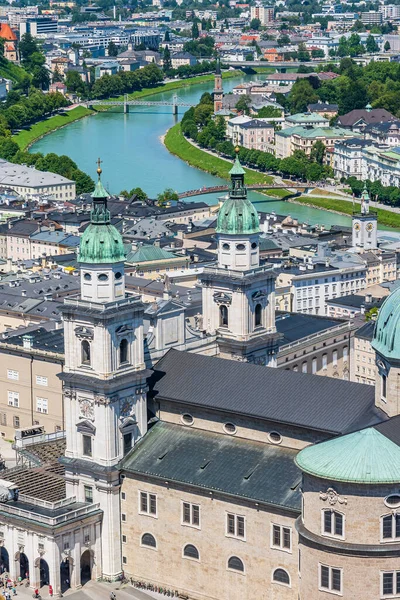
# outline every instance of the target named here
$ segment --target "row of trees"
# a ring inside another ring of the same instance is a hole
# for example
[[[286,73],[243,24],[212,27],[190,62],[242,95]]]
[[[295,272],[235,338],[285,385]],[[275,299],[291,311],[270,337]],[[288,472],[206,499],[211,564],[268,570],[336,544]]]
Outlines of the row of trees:
[[[359,66],[351,58],[347,57],[341,60],[339,68],[334,65],[326,65],[324,69],[338,72],[340,76],[332,80],[320,81],[317,77],[312,75],[308,78],[296,81],[290,93],[287,97],[281,94],[277,94],[277,100],[282,106],[293,114],[307,110],[307,105],[319,101],[338,104],[340,114],[344,114],[354,109],[364,108],[370,102],[373,108],[384,108],[396,116],[400,116],[400,64],[393,62],[372,62],[364,67]]]
[[[160,69],[153,63],[141,69],[131,72],[121,71],[114,75],[110,75],[106,74],[96,80],[89,92],[92,98],[106,98],[136,91],[146,88],[151,88],[161,83],[163,79],[163,75]]]
[[[9,92],[6,102],[0,108],[0,135],[7,135],[11,130],[23,127],[39,120],[68,105],[69,103],[65,97],[59,92],[45,94],[41,91],[32,87],[26,97],[18,92],[13,90]]]
[[[360,197],[364,187],[365,182],[371,199],[388,205],[397,207],[400,206],[400,189],[394,186],[383,186],[380,181],[371,182],[369,179],[366,182],[358,180],[353,176],[342,182],[347,183],[355,196]]]
[[[252,150],[241,147],[239,153],[239,157],[243,164],[257,169],[263,172],[267,171],[313,182],[322,180],[333,176],[332,168],[324,165],[325,147],[323,143],[319,141],[315,143],[309,158],[304,152],[297,151],[290,157],[283,159],[278,159],[272,154],[257,150]],[[222,155],[231,158],[235,157],[235,148],[231,141],[226,140],[226,123],[223,117],[212,118],[213,112],[212,98],[210,94],[204,93],[201,98],[200,102],[196,107],[192,107],[184,114],[181,124],[181,129],[184,135],[197,142],[201,147],[211,149]]]

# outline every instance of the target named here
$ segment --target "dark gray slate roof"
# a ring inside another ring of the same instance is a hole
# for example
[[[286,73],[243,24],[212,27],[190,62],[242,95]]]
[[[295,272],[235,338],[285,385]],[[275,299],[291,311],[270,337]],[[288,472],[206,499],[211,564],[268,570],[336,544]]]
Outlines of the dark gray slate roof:
[[[291,509],[300,512],[300,490],[301,473],[294,462],[295,450],[237,438],[224,434],[215,433],[160,421],[148,432],[144,438],[122,462],[122,469],[129,472],[159,478],[163,481],[174,482],[194,486],[208,491],[212,490],[243,498]]]
[[[283,335],[283,339],[281,345],[288,344],[308,336],[328,329],[334,327],[336,327],[346,321],[321,316],[321,317],[312,315],[297,313],[292,313],[290,314],[286,314],[281,318],[277,318],[276,323],[277,331]]]
[[[150,380],[150,387],[157,400],[165,399],[179,404],[201,406],[233,414],[240,414],[279,423],[284,423],[308,429],[334,433],[344,433],[357,430],[382,421],[387,418],[384,413],[374,406],[374,387],[331,378],[266,367],[217,358],[209,357],[171,349],[154,367],[154,373]]]
[[[38,329],[28,332],[32,339],[32,348],[45,351],[62,354],[64,353],[64,332],[62,328],[48,331],[43,327],[39,327]],[[24,342],[23,338],[25,334],[20,335],[12,335],[2,342],[2,347],[6,347],[9,344],[23,347]]]
[[[364,339],[368,340],[372,340],[375,326],[375,321],[372,320],[367,322],[355,332],[355,337]]]
[[[383,435],[384,435],[394,443],[400,446],[400,415],[397,415],[382,423],[374,427],[376,430]]]

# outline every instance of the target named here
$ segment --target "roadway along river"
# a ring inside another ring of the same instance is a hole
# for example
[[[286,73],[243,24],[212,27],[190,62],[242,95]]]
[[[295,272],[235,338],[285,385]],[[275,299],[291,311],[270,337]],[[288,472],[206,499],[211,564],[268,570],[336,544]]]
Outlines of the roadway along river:
[[[159,138],[176,122],[171,107],[131,107],[131,114],[125,115],[121,112],[107,112],[75,122],[42,138],[31,147],[31,152],[55,153],[68,155],[77,163],[79,167],[94,177],[96,167],[95,162],[99,155],[103,161],[104,182],[110,191],[115,193],[138,186],[145,190],[153,198],[166,187],[181,191],[226,183],[223,180],[189,166],[178,158],[170,154],[162,144]],[[279,214],[289,214],[311,224],[320,223],[328,226],[332,224],[349,225],[350,218],[305,206],[282,202],[264,202],[262,195],[255,192],[249,192],[249,196],[259,210],[275,211]],[[208,83],[194,85],[177,91],[180,98],[196,103],[203,92],[212,90],[213,85]],[[251,78],[244,76],[224,81],[224,90],[228,91],[239,82]],[[172,99],[173,92],[152,95],[151,100]],[[198,199],[212,204],[216,203],[217,195],[198,196]],[[181,108],[179,118],[186,109]]]

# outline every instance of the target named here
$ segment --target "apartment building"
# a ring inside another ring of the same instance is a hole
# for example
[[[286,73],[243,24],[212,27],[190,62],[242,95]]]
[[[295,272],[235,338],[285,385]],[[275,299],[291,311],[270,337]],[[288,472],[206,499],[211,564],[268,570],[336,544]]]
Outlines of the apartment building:
[[[252,120],[239,124],[237,128],[238,134],[237,143],[245,148],[263,151],[269,151],[273,152],[274,138],[274,128],[273,124],[257,119],[252,119]]]
[[[274,21],[274,7],[262,6],[251,6],[250,11],[251,19],[259,19],[263,26],[268,25]]]
[[[62,384],[57,375],[63,370],[64,354],[63,330],[46,331],[43,327],[30,334],[14,336],[8,340],[2,340],[0,344],[0,435],[7,439],[14,439],[15,429],[33,426],[43,426],[46,432],[59,431],[64,430],[64,418],[62,400]]]
[[[287,266],[280,269],[277,279],[277,286],[291,286],[292,300],[292,310],[296,312],[320,315],[328,315],[327,300],[359,291],[365,288],[367,267],[362,264],[355,264],[341,268],[331,266],[327,260],[325,264],[314,264],[311,260],[306,263],[296,266]]]
[[[375,385],[376,377],[375,352],[371,345],[375,324],[375,320],[370,320],[354,331],[351,341],[350,380],[359,383],[363,383],[369,385]]]
[[[340,140],[348,139],[354,137],[351,132],[339,127],[329,127],[295,126],[275,132],[275,140],[276,154],[277,158],[285,158],[291,156],[297,150],[302,150],[308,157],[311,153],[312,148],[316,141],[321,141],[325,146],[327,151],[326,155],[327,159],[333,152],[335,143]]]
[[[350,177],[362,178],[363,149],[373,144],[372,140],[353,137],[352,138],[336,141],[334,145],[333,158],[333,164],[334,174],[337,179],[346,179]]]
[[[0,158],[0,178],[3,186],[15,190],[24,198],[34,196],[38,194],[48,194],[59,200],[71,200],[75,198],[76,194],[76,186],[75,182],[55,173],[39,171],[34,168],[23,165],[14,164]]]

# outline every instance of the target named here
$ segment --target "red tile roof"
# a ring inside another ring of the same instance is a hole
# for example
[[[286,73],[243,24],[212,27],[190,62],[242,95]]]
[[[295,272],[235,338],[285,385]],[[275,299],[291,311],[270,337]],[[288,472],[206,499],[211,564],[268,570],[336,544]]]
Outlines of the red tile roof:
[[[0,23],[0,38],[11,41],[16,41],[17,37],[8,24],[4,23]]]

